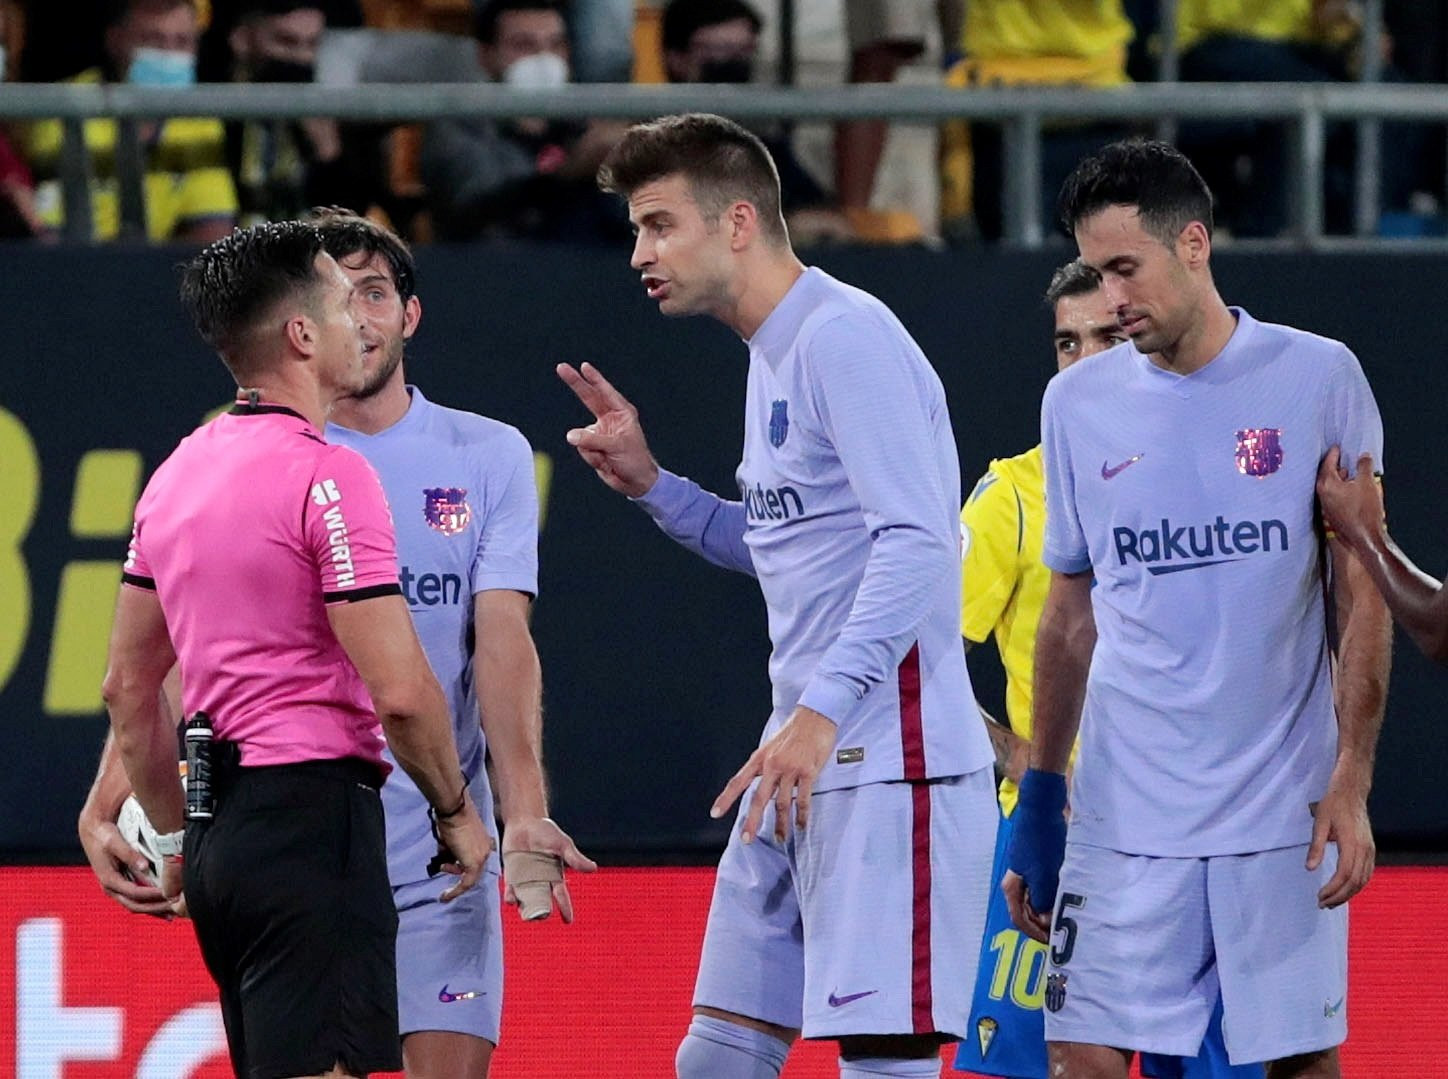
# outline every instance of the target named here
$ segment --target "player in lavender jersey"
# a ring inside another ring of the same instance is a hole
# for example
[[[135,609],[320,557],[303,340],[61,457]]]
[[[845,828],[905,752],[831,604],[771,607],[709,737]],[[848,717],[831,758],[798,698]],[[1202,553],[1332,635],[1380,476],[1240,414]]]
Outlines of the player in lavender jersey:
[[[1041,412],[1047,484],[1045,560],[1053,575],[1038,634],[1031,765],[1021,785],[1005,888],[1017,926],[1052,945],[1044,1002],[1052,1075],[1124,1078],[1133,1050],[1179,1055],[1193,1052],[1219,999],[1231,1063],[1268,1061],[1270,1076],[1337,1076],[1346,1023],[1346,901],[1369,880],[1375,852],[1366,807],[1389,667],[1389,619],[1362,566],[1339,542],[1322,543],[1314,493],[1318,464],[1331,445],[1381,456],[1382,424],[1360,366],[1345,345],[1265,322],[1224,304],[1211,278],[1211,194],[1187,160],[1166,144],[1135,141],[1108,146],[1081,163],[1063,188],[1061,206],[1085,263],[1098,270],[1131,343],[1081,362],[1051,380]],[[1064,770],[1079,723],[1081,738],[1066,832]],[[1336,602],[1336,667],[1329,649],[1324,593]]]
[[[448,698],[457,745],[475,802],[491,825],[494,799],[485,754],[497,779],[505,900],[517,906],[531,884],[543,893],[520,911],[531,922],[547,917],[554,901],[565,923],[575,916],[561,867],[590,871],[597,867],[549,817],[541,751],[541,670],[528,622],[537,586],[537,497],[531,448],[518,430],[488,418],[435,405],[405,381],[404,352],[422,317],[412,253],[396,235],[346,210],[318,210],[313,215],[326,247],[357,288],[357,312],[364,336],[365,383],[359,392],[335,405],[325,432],[327,441],[356,449],[376,468],[390,502],[397,532],[402,588],[425,652]],[[387,826],[389,872],[399,915],[397,958],[400,1020],[405,1068],[411,1076],[485,1077],[499,1034],[503,981],[497,859],[469,901],[441,905],[427,870],[431,841],[425,803],[415,785],[396,772],[382,790]]]
[[[1381,485],[1377,479],[1370,453],[1359,458],[1356,477],[1350,480],[1340,463],[1340,450],[1335,446],[1321,464],[1317,489],[1329,527],[1361,559],[1394,616],[1424,653],[1441,664],[1448,664],[1448,580],[1439,582],[1415,566],[1393,541],[1386,528]]]
[[[669,536],[705,558],[758,579],[769,613],[773,710],[758,748],[713,803],[716,818],[740,798],[739,821],[720,862],[694,997],[694,1018],[675,1059],[681,1079],[773,1079],[796,1036],[837,1039],[845,1078],[939,1075],[939,1045],[965,1033],[995,830],[989,744],[980,725],[960,722],[972,699],[958,628],[958,463],[942,386],[915,342],[881,302],[799,262],[788,243],[774,164],[758,139],[723,117],[690,114],[634,126],[606,160],[599,182],[627,199],[638,236],[631,263],[664,314],[711,314],[747,340],[750,359],[739,501],[722,500],[653,461],[633,406],[590,365],[558,370],[596,419],[567,437],[608,486],[635,499]]]

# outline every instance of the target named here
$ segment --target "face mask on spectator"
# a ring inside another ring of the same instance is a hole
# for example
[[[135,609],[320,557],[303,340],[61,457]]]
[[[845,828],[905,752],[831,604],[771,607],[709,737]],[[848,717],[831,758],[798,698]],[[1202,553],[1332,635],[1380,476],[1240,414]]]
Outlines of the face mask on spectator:
[[[137,85],[169,87],[188,86],[195,84],[195,56],[189,52],[164,50],[148,47],[138,47],[134,51],[127,73],[127,82]]]
[[[554,52],[540,52],[516,60],[503,71],[503,82],[511,85],[529,88],[540,88],[562,86],[568,82],[569,72],[567,62]]]
[[[309,83],[314,81],[315,67],[311,64],[272,58],[264,58],[257,66],[251,79],[256,82],[281,83]]]
[[[743,58],[733,58],[729,59],[704,61],[699,68],[699,83],[748,83],[752,81],[753,65],[751,60]]]

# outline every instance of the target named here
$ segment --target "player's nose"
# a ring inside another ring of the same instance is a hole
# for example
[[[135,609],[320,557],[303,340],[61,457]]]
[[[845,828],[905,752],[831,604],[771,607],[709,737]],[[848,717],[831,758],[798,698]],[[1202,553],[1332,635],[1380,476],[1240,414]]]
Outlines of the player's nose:
[[[655,257],[652,245],[642,231],[636,238],[630,262],[631,267],[636,270],[641,270],[653,263]]]

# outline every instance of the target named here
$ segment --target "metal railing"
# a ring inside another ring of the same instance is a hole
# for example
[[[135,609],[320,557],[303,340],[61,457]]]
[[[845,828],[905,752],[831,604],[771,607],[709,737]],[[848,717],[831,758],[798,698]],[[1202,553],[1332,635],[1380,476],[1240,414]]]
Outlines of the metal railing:
[[[1284,122],[1292,134],[1292,234],[1282,244],[1299,248],[1394,247],[1394,241],[1362,233],[1355,237],[1324,237],[1322,183],[1326,124],[1331,121],[1448,123],[1448,87],[1439,85],[1329,84],[1136,84],[1116,88],[1042,87],[959,89],[937,86],[881,84],[818,88],[740,86],[587,84],[554,89],[524,89],[488,83],[464,84],[370,84],[348,87],[273,85],[201,85],[180,90],[126,85],[0,84],[0,120],[60,118],[65,132],[60,165],[66,196],[67,236],[89,239],[88,191],[90,164],[83,137],[83,120],[103,116],[119,120],[121,141],[134,148],[136,121],[180,115],[279,120],[323,116],[353,122],[395,123],[461,117],[644,118],[682,111],[712,111],[740,119],[788,119],[808,121],[871,118],[926,124],[958,119],[999,123],[1005,130],[1005,235],[1009,242],[1029,247],[1041,246],[1047,234],[1040,216],[1041,132],[1047,121],[1143,122],[1249,119]],[[140,185],[141,155],[117,147],[117,181]],[[1448,248],[1444,241],[1417,240],[1396,244],[1418,250]]]

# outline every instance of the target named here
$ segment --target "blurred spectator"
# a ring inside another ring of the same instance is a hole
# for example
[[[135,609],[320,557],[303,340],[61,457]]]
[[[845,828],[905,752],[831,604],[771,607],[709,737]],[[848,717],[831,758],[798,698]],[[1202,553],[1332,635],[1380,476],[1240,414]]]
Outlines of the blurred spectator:
[[[227,158],[237,183],[244,225],[295,218],[314,205],[336,205],[364,214],[385,189],[377,134],[368,128],[344,127],[333,119],[316,117],[299,120],[229,122],[226,134]],[[327,25],[325,5],[318,0],[240,0],[232,5],[232,14],[226,36],[228,82],[305,84],[313,82],[319,45]]]
[[[922,54],[935,5],[928,0],[844,0],[846,38],[850,52],[849,79],[851,83],[893,83],[902,67]],[[878,119],[841,121],[834,126],[835,190],[840,207],[858,224],[870,231],[870,203],[889,131],[888,121]],[[959,0],[940,0],[944,5]]]
[[[963,88],[1044,85],[1116,86],[1127,83],[1126,56],[1134,32],[1119,0],[947,0],[942,6],[942,35],[958,44],[946,74],[946,84]],[[1004,140],[1000,125],[961,122],[945,125],[942,152],[942,218],[947,234],[961,235],[968,227],[969,212],[982,239],[1000,240],[1004,225]],[[1080,158],[1127,133],[1121,125],[1060,122],[1044,126],[1041,144],[1040,214],[1047,235],[1055,231],[1057,192]]]
[[[1178,38],[1181,80],[1211,82],[1333,82],[1356,79],[1360,66],[1361,27],[1357,5],[1347,0],[1281,0],[1267,5],[1256,0],[1178,0]],[[1219,202],[1221,223],[1238,236],[1276,236],[1287,227],[1288,137],[1281,122],[1210,122],[1181,124],[1179,144],[1195,161]],[[1324,202],[1328,232],[1351,232],[1353,220],[1355,132],[1351,123],[1329,124],[1326,153]],[[1407,209],[1420,147],[1417,133],[1404,124],[1383,124],[1380,187],[1384,208]],[[1383,81],[1401,81],[1401,74],[1385,65]]]
[[[757,11],[744,0],[670,0],[662,16],[662,40],[665,70],[671,83],[748,83],[753,81],[762,21]],[[845,216],[832,208],[832,200],[796,157],[788,134],[777,125],[746,123],[763,141],[773,157],[780,175],[782,206],[794,244],[853,238],[854,231]]]
[[[435,235],[438,240],[468,240],[483,236],[612,243],[628,237],[627,220],[617,200],[598,192],[594,179],[598,165],[625,128],[620,123],[560,121],[518,117],[504,121],[479,118],[437,121],[429,125],[424,138],[421,167],[432,210]],[[571,81],[568,32],[562,5],[556,0],[492,0],[477,17],[474,34],[480,66],[491,80],[523,87],[561,87]]]
[[[43,233],[44,227],[35,204],[33,180],[29,169],[4,132],[0,132],[0,239],[30,238]],[[0,0],[0,83],[14,79],[10,61],[12,54],[9,43],[14,39],[15,14],[8,0]]]
[[[126,150],[120,144],[120,125],[112,119],[86,120],[84,134],[93,174],[89,198],[95,240],[119,238],[208,243],[228,233],[236,222],[237,196],[224,162],[222,125],[215,119],[178,117],[135,124],[141,160],[138,191],[128,193],[118,159]],[[197,13],[193,0],[119,0],[112,6],[104,32],[104,65],[80,73],[69,82],[88,83],[124,81],[140,85],[183,87],[194,83],[198,34]],[[31,126],[26,151],[39,179],[35,199],[41,220],[52,230],[64,225],[64,197],[59,176],[63,129],[59,121],[43,121]]]
[[[572,0],[567,4],[565,20],[569,27],[570,60],[574,82],[626,82],[630,80],[633,64],[635,9],[634,0]],[[481,16],[488,6],[487,0],[473,0],[475,14]]]

